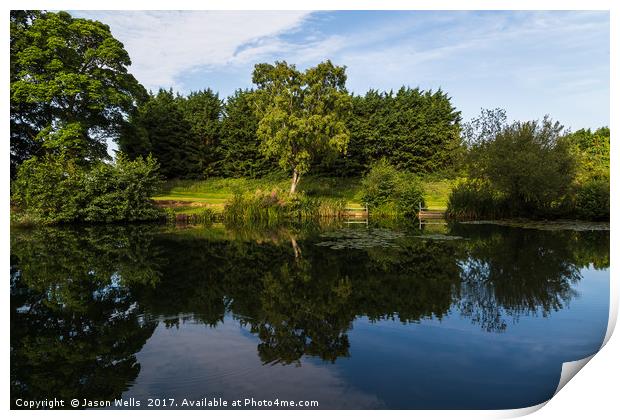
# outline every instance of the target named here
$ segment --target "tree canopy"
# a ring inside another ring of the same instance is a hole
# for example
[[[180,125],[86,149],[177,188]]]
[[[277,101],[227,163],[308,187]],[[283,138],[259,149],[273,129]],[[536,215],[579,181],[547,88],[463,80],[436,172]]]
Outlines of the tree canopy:
[[[268,157],[275,157],[282,168],[292,173],[291,193],[295,193],[300,177],[309,170],[313,158],[330,152],[345,153],[349,139],[349,131],[346,125],[345,118],[350,109],[351,99],[345,88],[346,76],[344,67],[335,66],[328,60],[303,72],[285,62],[277,62],[273,65],[265,63],[255,65],[252,81],[256,84],[257,112],[259,119],[257,134],[261,142],[261,150]]]
[[[546,117],[541,121],[515,122],[504,127],[491,139],[477,143],[470,149],[468,170],[470,179],[484,181],[494,190],[502,194],[508,201],[515,215],[551,214],[552,208],[558,206],[570,191],[575,175],[576,163],[563,129],[559,123]]]
[[[251,90],[239,90],[227,99],[224,109],[220,132],[221,140],[221,164],[219,170],[220,175],[233,177],[238,176],[254,178],[265,175],[277,168],[277,164],[260,152],[260,142],[257,136],[258,119],[254,112],[255,106],[254,94]]]
[[[171,90],[160,89],[157,94],[151,94],[148,100],[132,115],[130,120],[131,124],[119,140],[120,150],[128,154],[131,159],[140,156],[147,157],[150,153],[157,159],[160,165],[162,175],[168,178],[193,178],[201,176],[205,166],[204,156],[205,143],[196,135],[194,130],[198,131],[185,117],[178,100]]]
[[[113,37],[108,26],[100,22],[72,17],[69,13],[35,12],[13,11],[11,15],[11,75],[10,79],[11,111],[11,159],[13,169],[28,158],[46,153],[60,153],[85,162],[108,157],[106,141],[116,139],[126,122],[125,116],[145,97],[146,91],[127,70],[131,63],[129,56],[122,43]]]

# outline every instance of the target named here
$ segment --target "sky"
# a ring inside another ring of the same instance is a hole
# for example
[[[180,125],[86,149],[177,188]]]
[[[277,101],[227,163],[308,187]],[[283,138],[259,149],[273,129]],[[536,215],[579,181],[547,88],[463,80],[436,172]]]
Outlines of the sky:
[[[183,94],[209,87],[225,98],[239,88],[250,88],[252,68],[257,63],[284,60],[302,69],[313,66],[326,59],[347,67],[347,89],[357,94],[363,94],[370,89],[395,90],[404,85],[447,92],[465,121],[479,114],[481,108],[505,108],[510,120],[540,119],[547,114],[572,130],[609,125],[610,77],[610,29],[608,12],[577,11],[231,11],[83,11],[71,13],[76,16],[99,20],[109,25],[113,35],[124,44],[132,60],[130,71],[148,89],[171,88]]]

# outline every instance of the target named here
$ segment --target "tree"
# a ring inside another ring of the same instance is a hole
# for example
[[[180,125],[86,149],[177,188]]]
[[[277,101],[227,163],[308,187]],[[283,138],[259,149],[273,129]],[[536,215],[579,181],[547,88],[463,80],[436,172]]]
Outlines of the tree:
[[[388,157],[391,163],[399,168],[415,172],[431,172],[446,168],[452,164],[454,155],[459,145],[460,121],[460,114],[452,105],[448,96],[441,89],[434,92],[402,87],[395,95],[392,102],[391,117],[395,124],[388,126],[382,137],[388,143],[384,146],[388,151]]]
[[[265,63],[256,65],[253,74],[253,81],[257,86],[257,114],[260,120],[258,126],[257,135],[261,142],[261,150],[268,157],[276,157],[280,166],[284,169],[293,172],[290,191],[294,195],[301,176],[308,171],[313,158],[331,151],[345,153],[349,139],[349,131],[346,126],[345,118],[351,107],[351,99],[345,88],[346,76],[344,67],[334,66],[329,60],[303,72],[284,62],[277,62],[273,65]]]
[[[126,122],[125,117],[145,95],[144,89],[127,70],[131,62],[128,54],[121,43],[113,37],[108,26],[100,22],[71,17],[67,12],[18,12],[11,12],[11,75],[10,79],[11,111],[11,159],[13,169],[30,157],[48,153],[63,153],[82,162],[87,162],[108,157],[106,139],[116,139]]]
[[[204,144],[192,131],[192,125],[186,119],[173,92],[160,89],[156,95],[151,94],[149,100],[141,106],[137,110],[131,117],[131,124],[119,140],[120,149],[131,158],[141,156],[145,157],[151,154],[159,161],[161,174],[167,178],[195,178],[202,174],[204,167]]]
[[[471,147],[494,140],[497,135],[507,127],[507,119],[506,110],[499,108],[494,109],[481,109],[480,114],[469,121],[463,124],[461,136],[466,146]]]
[[[579,179],[584,180],[591,179],[608,180],[610,173],[610,131],[608,127],[601,127],[593,132],[589,129],[582,129],[568,135],[568,140],[574,148],[574,151],[579,162]]]
[[[414,172],[431,172],[448,168],[457,160],[460,149],[460,113],[452,106],[450,98],[441,90],[435,92],[403,87],[396,92],[381,92],[371,89],[363,96],[352,96],[352,112],[347,122],[351,134],[346,154],[333,161],[323,161],[321,170],[333,174],[358,174],[374,163],[384,158],[399,169]]]
[[[238,89],[232,96],[228,98],[224,107],[224,115],[221,125],[221,172],[223,176],[256,178],[265,175],[276,166],[274,162],[265,157],[260,151],[260,141],[257,136],[258,120],[254,112],[254,100],[252,91]]]
[[[185,120],[189,123],[191,134],[196,144],[200,144],[202,149],[199,157],[200,161],[199,165],[213,174],[216,170],[215,166],[221,158],[220,141],[220,130],[223,104],[218,95],[210,89],[195,92],[191,92],[187,97],[177,95],[176,99],[180,110]]]
[[[576,165],[567,140],[564,135],[562,125],[546,117],[541,121],[516,122],[503,128],[491,141],[483,142],[471,148],[469,170],[471,178],[481,179],[489,183],[492,188],[505,196],[518,215],[546,214],[563,199],[571,187],[575,176]]]
[[[352,95],[352,111],[348,116],[347,123],[350,133],[350,138],[345,155],[323,157],[319,170],[327,175],[350,176],[359,176],[374,162],[388,155],[381,140],[390,133],[389,127],[392,122],[388,94],[374,90],[369,90],[364,96]]]

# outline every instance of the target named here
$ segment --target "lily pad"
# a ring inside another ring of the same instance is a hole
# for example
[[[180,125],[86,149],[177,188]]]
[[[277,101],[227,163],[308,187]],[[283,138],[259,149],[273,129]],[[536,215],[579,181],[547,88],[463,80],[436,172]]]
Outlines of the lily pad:
[[[413,237],[434,240],[447,240],[445,241],[454,240],[460,240],[467,239],[460,236],[454,236],[439,234],[430,234],[426,235],[418,235]]]
[[[344,229],[322,233],[320,236],[328,240],[314,244],[318,246],[328,247],[335,250],[350,249],[364,249],[376,247],[388,248],[399,247],[394,241],[406,235],[401,232],[393,231],[386,229],[372,228],[374,229]]]
[[[594,222],[571,220],[543,221],[523,220],[514,219],[516,220],[496,220],[471,221],[459,222],[465,224],[490,224],[528,229],[534,229],[551,231],[562,230],[585,231],[610,231],[610,226],[609,222]]]

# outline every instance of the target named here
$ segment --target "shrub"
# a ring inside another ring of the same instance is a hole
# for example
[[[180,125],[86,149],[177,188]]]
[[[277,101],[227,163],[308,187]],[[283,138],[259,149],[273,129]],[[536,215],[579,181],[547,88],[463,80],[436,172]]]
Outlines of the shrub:
[[[418,178],[410,173],[400,171],[383,159],[373,165],[368,173],[363,179],[361,183],[362,195],[362,201],[370,206],[373,210],[373,214],[389,215],[394,216],[411,216],[415,214],[420,205],[424,206],[424,191]]]
[[[26,161],[20,166],[16,179],[12,185],[12,201],[20,212],[31,221],[47,224],[71,222],[76,220],[84,201],[84,196],[82,188],[82,179],[83,169],[73,161],[65,161],[62,157],[51,156],[42,158],[35,157]]]
[[[24,162],[20,168],[16,179],[12,186],[12,198],[14,203],[20,210],[39,223],[48,224],[79,222],[105,222],[154,220],[161,217],[161,211],[155,208],[150,198],[156,191],[160,183],[157,162],[150,157],[146,159],[139,158],[134,161],[130,161],[120,154],[114,164],[98,163],[89,168],[78,165],[75,161],[59,156],[50,156],[42,158],[34,158]]]
[[[361,182],[362,196],[362,201],[370,206],[375,207],[385,204],[393,199],[397,187],[399,175],[399,171],[384,158],[372,165],[370,170]]]
[[[161,212],[153,206],[150,197],[155,194],[160,183],[157,163],[151,156],[144,160],[140,157],[133,161],[128,160],[121,154],[118,155],[114,164],[99,164],[84,173],[83,187],[85,196],[85,204],[78,217],[84,221],[93,222],[140,221],[156,219],[161,216]]]
[[[591,179],[584,184],[578,191],[575,199],[576,215],[580,218],[588,220],[609,220],[610,210],[610,185],[608,180],[602,179]]]
[[[421,183],[417,177],[410,175],[401,175],[395,191],[395,202],[400,214],[404,216],[415,216],[420,205],[425,206],[424,197],[424,192]]]

